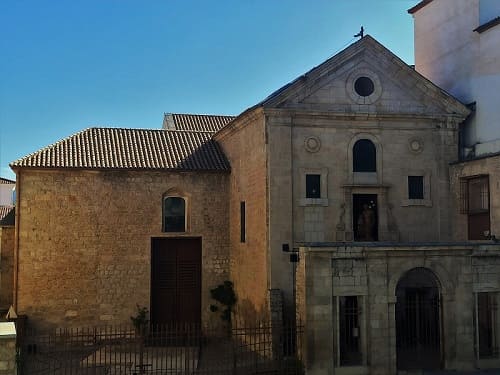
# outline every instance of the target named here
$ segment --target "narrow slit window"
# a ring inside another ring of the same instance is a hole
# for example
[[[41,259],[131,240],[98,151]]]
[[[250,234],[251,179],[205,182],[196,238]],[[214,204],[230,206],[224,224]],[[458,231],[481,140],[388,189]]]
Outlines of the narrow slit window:
[[[246,242],[246,205],[244,201],[240,202],[240,240],[241,244]]]
[[[321,175],[317,174],[307,174],[306,177],[306,198],[321,198]]]
[[[424,199],[424,177],[422,176],[408,176],[408,199]]]

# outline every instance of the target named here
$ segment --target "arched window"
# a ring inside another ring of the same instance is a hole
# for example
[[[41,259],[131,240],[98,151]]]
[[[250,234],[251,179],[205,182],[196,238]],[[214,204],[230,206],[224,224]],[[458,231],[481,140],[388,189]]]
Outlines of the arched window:
[[[353,149],[353,172],[376,172],[376,149],[374,144],[370,140],[366,139],[360,139],[354,144]]]
[[[165,197],[163,204],[163,232],[186,232],[186,206],[185,199],[181,197]]]

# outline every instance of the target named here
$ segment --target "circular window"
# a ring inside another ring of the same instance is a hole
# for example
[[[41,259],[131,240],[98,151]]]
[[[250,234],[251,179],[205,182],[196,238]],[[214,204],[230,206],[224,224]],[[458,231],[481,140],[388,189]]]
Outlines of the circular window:
[[[369,78],[364,76],[357,78],[354,84],[354,88],[357,94],[363,97],[366,97],[371,95],[374,91],[374,85],[373,81]]]
[[[361,67],[351,72],[347,79],[345,88],[347,93],[354,103],[359,104],[374,104],[380,97],[382,93],[382,86],[378,75],[370,69]]]

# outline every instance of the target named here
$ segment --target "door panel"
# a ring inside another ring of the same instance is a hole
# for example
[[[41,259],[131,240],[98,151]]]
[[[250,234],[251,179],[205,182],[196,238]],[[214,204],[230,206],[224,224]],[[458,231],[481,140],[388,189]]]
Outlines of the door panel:
[[[188,323],[200,324],[201,315],[201,238],[153,238],[152,243],[151,270],[151,320],[153,324]]]

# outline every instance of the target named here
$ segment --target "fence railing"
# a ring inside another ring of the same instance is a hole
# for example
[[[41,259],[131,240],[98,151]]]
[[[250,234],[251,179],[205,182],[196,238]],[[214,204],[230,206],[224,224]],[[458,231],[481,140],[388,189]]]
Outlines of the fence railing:
[[[290,324],[263,322],[252,324],[233,323],[232,327],[227,329],[202,327],[188,324],[152,325],[139,329],[129,326],[123,326],[80,328],[62,328],[47,332],[37,332],[27,328],[18,342],[19,363],[18,368],[21,375],[34,374],[81,374],[106,375],[123,374],[225,374],[302,374],[301,358],[297,349],[302,338],[302,326],[298,324]]]

